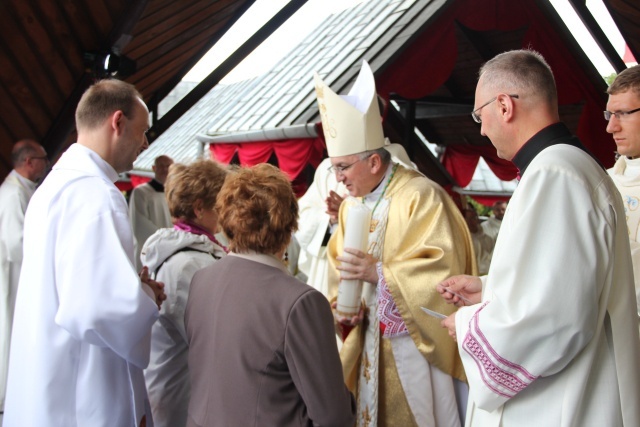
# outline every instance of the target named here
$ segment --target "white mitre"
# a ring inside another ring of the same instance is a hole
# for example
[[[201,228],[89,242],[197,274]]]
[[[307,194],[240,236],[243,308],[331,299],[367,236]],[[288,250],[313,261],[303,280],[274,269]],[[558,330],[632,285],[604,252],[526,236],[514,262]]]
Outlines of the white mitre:
[[[316,93],[329,157],[338,157],[356,154],[380,148],[385,145],[381,117],[378,105],[373,73],[368,63],[364,60],[360,72],[348,95],[339,96],[328,87],[316,73],[314,74]]]

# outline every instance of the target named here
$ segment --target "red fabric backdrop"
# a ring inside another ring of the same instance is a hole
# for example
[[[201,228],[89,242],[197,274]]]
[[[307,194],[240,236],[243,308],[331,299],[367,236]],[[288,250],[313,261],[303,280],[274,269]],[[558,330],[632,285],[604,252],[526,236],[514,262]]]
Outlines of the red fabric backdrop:
[[[558,89],[559,105],[584,103],[578,127],[577,134],[583,142],[605,166],[612,166],[615,146],[611,137],[606,132],[602,114],[606,101],[602,94],[598,93],[584,73],[580,69],[572,54],[559,35],[548,23],[547,19],[534,0],[485,0],[481,2],[474,0],[460,0],[448,7],[403,53],[400,57],[377,78],[377,87],[380,94],[388,100],[390,93],[396,93],[408,99],[417,99],[429,95],[446,82],[456,63],[458,52],[455,28],[456,22],[473,31],[509,31],[526,28],[521,46],[539,51],[546,59],[554,72]],[[446,148],[443,160],[444,165],[460,186],[465,187],[470,181],[480,156],[484,158],[499,178],[506,180],[515,178],[517,171],[510,163],[498,158],[493,146],[452,146]]]
[[[228,164],[237,151],[241,165],[251,166],[260,163],[267,162],[274,152],[278,160],[279,168],[289,176],[292,181],[297,177],[309,162],[315,169],[322,159],[324,147],[324,141],[320,138],[306,138],[304,139],[297,139],[273,141],[250,142],[238,144],[211,144],[210,149],[213,157],[219,162]]]
[[[315,169],[323,159],[325,144],[322,137],[284,140],[223,144],[210,144],[210,151],[213,159],[225,164],[229,164],[237,152],[241,165],[250,166],[267,162],[274,152],[278,162],[279,168],[288,175],[293,184],[294,190],[299,197],[307,190],[307,184],[300,174],[309,163]],[[150,180],[150,178],[132,174],[130,177],[131,183],[120,182],[116,185],[123,191],[128,191]],[[322,135],[322,128],[318,125],[319,134]]]
[[[307,183],[297,179],[308,163],[315,169],[322,160],[325,146],[323,138],[317,137],[315,138],[306,138],[285,140],[252,142],[233,144],[211,144],[210,149],[213,158],[222,163],[228,164],[237,152],[241,165],[250,166],[268,161],[273,153],[277,157],[279,168],[289,176],[294,186],[294,190],[299,197],[307,190]],[[321,128],[318,133],[322,135]]]

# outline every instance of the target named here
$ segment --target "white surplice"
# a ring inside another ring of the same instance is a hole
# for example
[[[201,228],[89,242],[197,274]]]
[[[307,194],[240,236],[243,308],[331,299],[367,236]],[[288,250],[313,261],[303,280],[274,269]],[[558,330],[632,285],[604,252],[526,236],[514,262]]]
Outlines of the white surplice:
[[[609,169],[608,171],[622,196],[629,235],[635,282],[636,298],[639,307],[638,312],[638,321],[640,330],[640,159],[630,159],[622,155],[616,162],[613,168]]]
[[[330,191],[334,191],[341,196],[347,195],[346,188],[342,183],[338,183],[335,174],[327,170],[331,165],[330,158],[325,158],[317,168],[314,176],[314,180],[306,192],[298,201],[299,209],[299,228],[294,235],[300,246],[300,251],[298,261],[298,267],[307,277],[307,283],[317,289],[326,296],[328,295],[328,283],[327,272],[328,264],[326,250],[326,246],[322,246],[323,241],[329,229],[330,224],[326,201]]]
[[[23,233],[24,217],[29,201],[35,190],[36,184],[12,170],[0,186],[0,412],[4,407],[5,393],[9,353],[9,348],[15,302],[23,256]]]
[[[159,315],[149,287],[141,284],[133,265],[133,240],[125,199],[113,183],[118,176],[114,169],[94,152],[75,143],[64,154],[32,198],[25,217],[24,258],[16,304],[4,419],[4,427],[45,426],[138,426],[145,412],[146,392],[142,370],[149,362],[151,327]]]
[[[470,395],[466,426],[505,426],[555,426],[640,426],[640,346],[635,318],[636,310],[629,246],[622,203],[613,183],[606,174],[583,150],[562,144],[545,148],[530,163],[509,204],[496,245],[492,264],[484,287],[482,304],[461,308],[456,315],[456,330],[460,351],[470,386]]]
[[[164,192],[156,191],[148,182],[135,188],[131,194],[129,204],[129,212],[134,236],[135,258],[137,272],[141,270],[143,266],[140,259],[140,253],[147,239],[159,229],[171,227],[172,223],[171,217]]]

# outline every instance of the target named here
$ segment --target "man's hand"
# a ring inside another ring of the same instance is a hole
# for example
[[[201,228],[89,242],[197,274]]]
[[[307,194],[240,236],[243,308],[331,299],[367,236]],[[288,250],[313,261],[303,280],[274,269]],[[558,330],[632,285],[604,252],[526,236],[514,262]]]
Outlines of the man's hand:
[[[341,279],[350,280],[362,280],[374,284],[378,284],[378,274],[376,268],[376,264],[378,260],[371,255],[355,249],[349,248],[344,248],[344,253],[336,258],[342,264],[336,267],[341,273]]]
[[[150,287],[153,292],[155,296],[155,300],[159,310],[163,301],[167,298],[164,292],[164,283],[155,281],[149,277],[148,267],[145,266],[141,271],[139,276],[142,282]]]
[[[473,305],[481,302],[482,294],[482,283],[479,277],[468,275],[456,275],[458,276],[453,276],[439,283],[436,288],[437,290],[446,301],[447,303],[457,305],[455,306]]]
[[[338,223],[338,218],[340,206],[345,197],[338,195],[335,191],[330,191],[329,196],[325,200],[327,207],[326,213],[330,216],[330,222],[332,225]]]
[[[448,329],[448,333],[451,338],[455,341],[457,342],[455,317],[457,313],[455,312],[449,316],[441,321],[441,326],[444,328]]]

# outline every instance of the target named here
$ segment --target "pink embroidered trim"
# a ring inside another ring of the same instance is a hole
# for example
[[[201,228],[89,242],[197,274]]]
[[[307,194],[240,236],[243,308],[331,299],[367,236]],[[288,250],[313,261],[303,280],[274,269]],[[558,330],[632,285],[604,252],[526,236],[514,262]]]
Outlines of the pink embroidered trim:
[[[523,367],[507,360],[501,357],[492,347],[480,329],[478,317],[480,311],[490,302],[486,302],[475,314],[471,320],[469,330],[463,342],[463,347],[468,354],[473,358],[477,365],[483,381],[487,387],[495,393],[506,398],[512,398],[539,377],[531,374]]]
[[[382,335],[387,338],[408,335],[408,331],[405,323],[396,305],[390,292],[382,271],[382,263],[378,262],[376,266],[379,278],[378,285],[378,315],[380,323],[384,325],[382,329]]]

